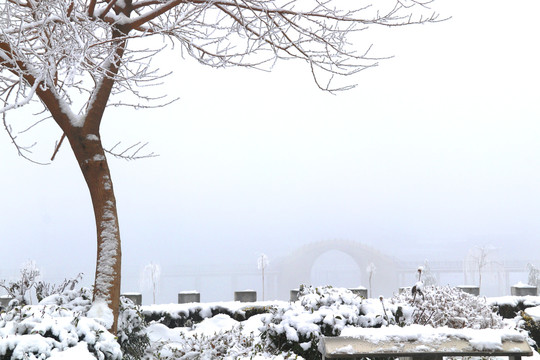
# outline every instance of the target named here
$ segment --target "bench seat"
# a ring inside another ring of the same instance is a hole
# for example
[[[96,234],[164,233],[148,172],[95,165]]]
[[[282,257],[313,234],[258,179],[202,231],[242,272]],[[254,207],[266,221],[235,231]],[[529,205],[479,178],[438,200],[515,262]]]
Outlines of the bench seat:
[[[346,336],[347,332],[354,335],[355,331],[344,331],[345,336],[331,337],[322,337],[320,344],[320,350],[323,356],[323,360],[330,359],[337,359],[348,360],[379,357],[393,357],[419,359],[441,359],[445,357],[478,357],[493,356],[508,357],[512,360],[518,360],[524,357],[534,355],[525,336],[516,332],[514,336],[510,331],[488,329],[484,330],[478,330],[466,329],[461,335],[457,329],[445,329],[426,327],[421,327],[417,325],[409,329],[396,327],[392,335],[392,329],[387,328],[373,329],[359,329],[354,336]]]

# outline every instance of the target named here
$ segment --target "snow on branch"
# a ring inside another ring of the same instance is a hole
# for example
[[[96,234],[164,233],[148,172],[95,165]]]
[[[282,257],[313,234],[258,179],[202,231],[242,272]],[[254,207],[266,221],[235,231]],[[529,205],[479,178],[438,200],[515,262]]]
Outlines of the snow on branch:
[[[355,85],[347,77],[377,65],[385,57],[371,56],[371,46],[360,50],[352,43],[359,33],[372,26],[400,26],[441,21],[437,13],[429,9],[430,0],[383,0],[371,3],[367,0],[81,0],[11,0],[0,3],[0,99],[1,113],[27,104],[38,95],[47,109],[52,111],[44,97],[61,105],[60,110],[70,120],[60,126],[91,126],[84,121],[89,118],[94,119],[93,127],[98,128],[105,108],[111,104],[132,103],[143,108],[155,106],[155,91],[148,92],[148,86],[159,86],[161,79],[167,72],[161,73],[152,61],[164,47],[164,40],[168,40],[203,65],[214,67],[240,66],[268,70],[279,60],[295,59],[305,62],[317,86],[329,92],[349,89]],[[9,102],[10,92],[4,89],[18,88],[17,101]]]
[[[118,148],[121,142],[117,142],[112,148],[103,150],[106,152],[117,158],[127,160],[137,160],[147,158],[155,157],[160,156],[153,152],[147,153],[140,153],[149,143],[144,143],[138,142],[125,148],[124,150],[119,150]]]

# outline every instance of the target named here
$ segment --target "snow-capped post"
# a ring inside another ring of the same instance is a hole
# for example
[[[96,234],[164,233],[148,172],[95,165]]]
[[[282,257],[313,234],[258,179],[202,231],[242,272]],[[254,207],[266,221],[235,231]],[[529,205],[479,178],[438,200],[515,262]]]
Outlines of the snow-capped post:
[[[372,262],[366,267],[366,271],[368,274],[369,289],[369,293],[368,297],[372,297],[373,296],[372,289],[372,280],[373,276],[376,271],[376,268],[373,262]]]
[[[157,303],[156,302],[156,296],[159,286],[159,282],[161,274],[161,269],[159,265],[151,262],[144,267],[141,279],[141,287],[145,288],[149,288],[152,290],[153,298],[153,304]]]
[[[264,254],[261,254],[258,259],[257,263],[258,265],[258,269],[261,270],[262,278],[262,300],[266,299],[265,298],[265,281],[264,272],[269,263],[268,257]]]
[[[0,112],[3,116],[3,125],[18,154],[31,161],[45,163],[29,153],[36,140],[31,139],[28,146],[21,134],[37,133],[50,118],[60,128],[59,139],[52,152],[51,162],[67,138],[90,192],[96,225],[97,251],[94,297],[97,313],[103,313],[106,306],[114,315],[110,330],[115,334],[119,307],[121,272],[121,243],[116,201],[106,153],[126,159],[135,159],[152,155],[139,155],[144,145],[129,147],[125,150],[105,149],[102,143],[101,124],[107,105],[131,107],[135,109],[165,106],[174,100],[161,98],[149,85],[160,85],[164,76],[154,64],[156,56],[164,48],[162,41],[144,41],[149,37],[167,38],[181,49],[178,60],[187,53],[201,64],[217,68],[237,66],[270,70],[277,60],[299,59],[305,63],[319,89],[331,92],[350,89],[355,85],[340,80],[378,64],[379,59],[370,53],[370,46],[362,53],[347,37],[371,26],[399,26],[441,21],[422,1],[413,0],[404,5],[401,0],[390,0],[390,4],[371,6],[365,3],[309,0],[305,1],[292,0],[284,4],[275,0],[216,1],[212,0],[163,0],[155,1],[133,0],[74,0],[22,1],[0,1]],[[48,113],[50,117],[17,116],[14,120],[5,116],[7,112],[30,104],[29,114]]]

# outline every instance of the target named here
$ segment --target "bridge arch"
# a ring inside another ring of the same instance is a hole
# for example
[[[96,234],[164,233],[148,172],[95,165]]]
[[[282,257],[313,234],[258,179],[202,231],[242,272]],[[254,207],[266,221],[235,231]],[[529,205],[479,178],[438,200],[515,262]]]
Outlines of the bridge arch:
[[[366,269],[368,264],[373,263],[377,269],[372,280],[372,289],[374,294],[369,296],[380,295],[389,296],[398,290],[398,281],[396,261],[392,258],[370,247],[359,242],[344,240],[326,240],[307,244],[294,251],[281,261],[278,266],[279,280],[278,278],[280,297],[288,296],[289,290],[298,288],[301,284],[310,285],[311,279],[311,271],[317,259],[322,255],[330,251],[335,250],[342,252],[350,256],[358,266],[361,271],[361,280],[363,286],[368,287],[368,275]]]

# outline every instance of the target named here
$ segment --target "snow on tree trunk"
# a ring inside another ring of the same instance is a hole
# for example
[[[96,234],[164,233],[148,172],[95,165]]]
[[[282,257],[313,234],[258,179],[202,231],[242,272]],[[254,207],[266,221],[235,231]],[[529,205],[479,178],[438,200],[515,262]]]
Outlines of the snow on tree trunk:
[[[76,157],[90,192],[94,210],[97,235],[97,254],[94,293],[94,302],[105,302],[113,312],[114,320],[110,329],[114,334],[116,330],[119,307],[121,272],[121,245],[116,204],[109,168],[99,135],[73,129],[78,134],[66,134]]]

